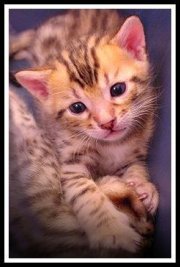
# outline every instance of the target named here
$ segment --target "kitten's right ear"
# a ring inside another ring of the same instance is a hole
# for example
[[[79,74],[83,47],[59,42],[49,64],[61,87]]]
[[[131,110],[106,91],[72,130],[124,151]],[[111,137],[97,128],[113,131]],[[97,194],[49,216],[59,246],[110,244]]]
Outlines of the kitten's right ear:
[[[38,99],[40,100],[44,100],[48,98],[49,92],[48,83],[50,75],[52,71],[51,69],[47,69],[37,70],[29,69],[31,70],[25,70],[17,72],[15,75],[16,80],[24,87],[33,95]]]

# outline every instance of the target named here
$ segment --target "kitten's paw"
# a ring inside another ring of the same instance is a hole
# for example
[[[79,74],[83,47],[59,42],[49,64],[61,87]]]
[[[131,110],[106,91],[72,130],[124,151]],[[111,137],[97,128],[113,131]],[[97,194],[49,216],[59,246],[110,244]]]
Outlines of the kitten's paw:
[[[96,248],[115,249],[121,249],[125,251],[133,253],[137,253],[142,248],[143,244],[143,239],[141,235],[128,225],[124,225],[122,224],[118,229],[117,224],[112,225],[111,223],[111,229],[106,228],[104,227],[95,233],[92,234],[90,238],[90,244],[92,248]]]
[[[153,215],[156,211],[159,203],[159,195],[157,190],[154,184],[148,181],[143,182],[139,180],[131,179],[133,180],[128,180],[127,183],[128,185],[133,187],[138,195],[140,200],[142,201],[146,208],[148,212],[149,213]]]

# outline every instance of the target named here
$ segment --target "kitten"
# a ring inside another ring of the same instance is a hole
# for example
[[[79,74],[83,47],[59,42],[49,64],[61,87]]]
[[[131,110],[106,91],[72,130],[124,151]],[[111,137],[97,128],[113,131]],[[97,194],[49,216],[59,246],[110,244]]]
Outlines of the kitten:
[[[28,40],[29,44],[24,46],[27,50],[20,54],[18,49],[12,53],[22,56],[28,56],[35,68],[20,71],[15,75],[18,82],[28,90],[37,101],[37,108],[39,112],[39,124],[48,134],[49,141],[57,158],[58,164],[55,164],[62,189],[63,199],[71,208],[80,227],[87,238],[89,246],[93,248],[116,249],[120,248],[133,253],[139,251],[139,245],[142,241],[142,237],[130,226],[133,207],[131,211],[131,216],[126,216],[129,212],[124,212],[121,204],[119,210],[113,205],[112,201],[116,203],[116,199],[104,192],[100,185],[100,181],[106,180],[107,184],[112,180],[131,188],[131,192],[135,191],[144,206],[149,214],[154,214],[158,205],[158,193],[155,187],[150,181],[145,161],[147,156],[148,144],[153,132],[155,103],[156,97],[150,83],[150,68],[146,50],[145,36],[142,24],[138,18],[133,16],[128,18],[121,27],[122,22],[115,11],[89,11],[78,11],[78,17],[75,11],[51,19],[31,34],[33,37]],[[54,186],[54,190],[59,191],[59,187]],[[33,150],[32,154],[36,154]]]

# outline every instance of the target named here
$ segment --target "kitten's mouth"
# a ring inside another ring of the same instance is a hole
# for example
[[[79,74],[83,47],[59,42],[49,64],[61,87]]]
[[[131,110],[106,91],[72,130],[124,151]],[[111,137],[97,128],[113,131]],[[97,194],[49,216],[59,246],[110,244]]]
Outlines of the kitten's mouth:
[[[120,137],[122,133],[123,135],[124,131],[125,133],[126,127],[116,130],[112,130],[114,129],[109,130],[108,134],[103,138],[107,140],[108,139],[112,139],[118,137]]]

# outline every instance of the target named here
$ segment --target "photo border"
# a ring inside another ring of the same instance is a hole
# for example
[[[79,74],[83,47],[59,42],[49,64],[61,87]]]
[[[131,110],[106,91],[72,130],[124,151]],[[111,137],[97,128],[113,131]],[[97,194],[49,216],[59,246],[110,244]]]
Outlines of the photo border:
[[[56,4],[4,4],[4,11],[5,16],[4,23],[4,31],[5,35],[4,42],[5,51],[4,58],[5,58],[4,63],[5,74],[4,78],[5,88],[4,101],[5,105],[4,114],[4,124],[5,128],[4,131],[5,141],[4,145],[5,153],[5,170],[4,193],[5,191],[4,200],[4,238],[4,259],[5,263],[26,262],[32,263],[34,262],[41,263],[46,263],[50,262],[54,263],[67,262],[93,262],[101,262],[137,263],[155,262],[157,263],[176,262],[176,213],[175,215],[176,207],[176,179],[175,181],[176,173],[176,154],[175,150],[176,128],[175,118],[176,106],[176,93],[175,89],[176,85],[176,63],[175,65],[176,48],[175,44],[176,38],[176,4],[131,4],[131,7],[127,4]],[[9,76],[9,10],[12,9],[72,9],[70,8],[77,9],[83,8],[84,9],[94,8],[99,9],[145,9],[171,9],[171,167],[172,165],[171,174],[171,243],[171,258],[95,258],[9,258],[9,187],[9,142],[8,138],[9,126]]]

